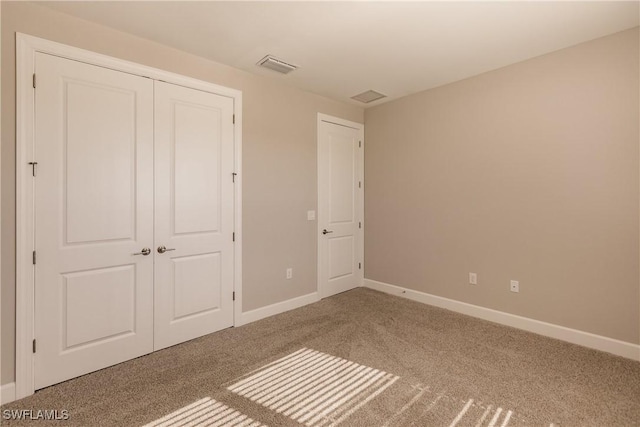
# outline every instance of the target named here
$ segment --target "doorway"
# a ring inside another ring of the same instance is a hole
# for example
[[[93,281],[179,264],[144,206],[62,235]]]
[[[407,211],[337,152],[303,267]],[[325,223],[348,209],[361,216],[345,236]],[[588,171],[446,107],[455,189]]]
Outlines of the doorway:
[[[364,125],[319,113],[318,118],[318,282],[320,297],[323,298],[361,286],[364,275]]]

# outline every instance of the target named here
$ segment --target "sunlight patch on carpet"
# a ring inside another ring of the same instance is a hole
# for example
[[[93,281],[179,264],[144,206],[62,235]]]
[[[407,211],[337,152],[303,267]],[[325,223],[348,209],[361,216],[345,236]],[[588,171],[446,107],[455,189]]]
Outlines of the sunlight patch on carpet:
[[[445,393],[436,393],[427,386],[420,384],[411,387],[416,390],[416,394],[408,400],[408,402],[382,424],[382,427],[390,427],[403,425],[415,422],[427,425],[440,425],[452,427],[462,426],[489,427],[507,427],[514,422],[518,425],[532,425],[527,420],[516,416],[513,410],[507,409],[497,405],[483,403],[474,399],[463,400]]]
[[[338,425],[363,406],[380,394],[397,380],[397,376],[341,358],[310,349],[303,348],[256,371],[249,376],[229,386],[228,390],[303,424],[316,427]]]
[[[513,414],[512,410],[504,410],[501,407],[493,408],[493,405],[483,406],[473,404],[473,399],[470,399],[450,425],[450,427],[456,426],[469,411],[466,422],[474,422],[477,427],[483,426],[492,427],[500,426],[501,427],[507,427]],[[472,408],[471,412],[468,408]]]
[[[146,425],[142,427],[186,427],[199,426],[220,427],[224,426],[245,427],[268,427],[263,424],[254,420],[232,408],[229,407],[209,397],[199,400]]]

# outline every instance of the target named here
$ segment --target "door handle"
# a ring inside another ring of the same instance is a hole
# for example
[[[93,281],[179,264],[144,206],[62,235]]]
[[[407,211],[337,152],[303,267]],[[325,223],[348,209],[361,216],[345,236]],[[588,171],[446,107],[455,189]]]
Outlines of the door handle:
[[[330,231],[326,229],[323,229],[322,234],[324,235],[329,234],[334,232],[332,231]]]
[[[140,251],[142,252],[133,253],[133,255],[141,255],[146,256],[150,254],[151,253],[151,249],[147,247],[144,248]]]
[[[158,247],[157,250],[158,253],[162,254],[168,251],[173,251],[177,249],[173,248],[167,248],[163,245],[162,245]]]

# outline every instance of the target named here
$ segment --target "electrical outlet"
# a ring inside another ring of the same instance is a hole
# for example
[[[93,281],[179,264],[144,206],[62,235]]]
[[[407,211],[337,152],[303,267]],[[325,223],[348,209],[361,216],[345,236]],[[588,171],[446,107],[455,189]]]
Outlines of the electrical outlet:
[[[511,280],[510,283],[510,290],[513,292],[519,292],[519,282],[515,280]]]
[[[469,273],[469,284],[476,285],[477,285],[477,274],[475,273]]]
[[[286,271],[286,279],[291,279],[293,275],[293,269],[291,268],[287,268]]]

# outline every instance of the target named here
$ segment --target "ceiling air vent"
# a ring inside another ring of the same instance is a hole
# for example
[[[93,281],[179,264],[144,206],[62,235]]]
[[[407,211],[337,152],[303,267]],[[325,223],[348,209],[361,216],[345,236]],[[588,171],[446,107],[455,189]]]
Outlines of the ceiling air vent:
[[[372,90],[367,91],[357,95],[353,96],[352,99],[365,103],[369,103],[379,99],[384,98],[387,96],[385,95],[380,93]]]
[[[264,67],[283,74],[287,74],[292,71],[297,70],[298,66],[293,65],[269,55],[267,55],[258,62],[257,65]]]

